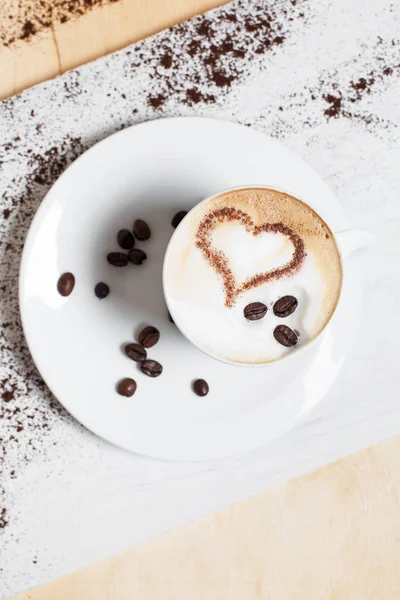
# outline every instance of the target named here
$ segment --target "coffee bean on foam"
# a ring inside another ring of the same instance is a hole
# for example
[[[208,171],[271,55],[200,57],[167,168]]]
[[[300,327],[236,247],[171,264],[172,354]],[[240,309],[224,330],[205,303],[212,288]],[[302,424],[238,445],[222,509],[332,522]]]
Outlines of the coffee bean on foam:
[[[266,305],[260,302],[254,302],[247,305],[244,309],[244,314],[245,318],[252,321],[259,320],[265,316],[268,310]]]
[[[274,330],[273,335],[277,342],[286,347],[291,347],[297,344],[298,337],[294,331],[289,327],[285,325],[278,325]]]
[[[298,301],[295,297],[290,295],[287,295],[282,297],[274,303],[273,310],[275,315],[283,318],[287,317],[293,313],[296,309],[298,305]]]

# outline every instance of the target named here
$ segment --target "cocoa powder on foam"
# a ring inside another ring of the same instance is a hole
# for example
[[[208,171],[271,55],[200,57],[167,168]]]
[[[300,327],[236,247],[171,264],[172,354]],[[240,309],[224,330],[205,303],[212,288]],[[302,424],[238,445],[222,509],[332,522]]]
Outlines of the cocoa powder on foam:
[[[291,276],[299,270],[306,256],[303,239],[282,223],[264,223],[260,225],[256,225],[247,213],[232,207],[225,207],[209,212],[200,223],[196,237],[196,244],[215,271],[221,276],[225,290],[226,304],[228,308],[232,307],[237,297],[243,292],[266,283],[274,279]],[[248,232],[257,235],[263,232],[270,232],[280,234],[288,237],[293,245],[293,255],[291,261],[282,267],[274,269],[265,273],[259,273],[246,280],[242,285],[238,285],[229,266],[229,261],[224,253],[213,248],[211,240],[212,231],[218,224],[218,223],[237,221],[243,225]]]
[[[293,262],[288,269],[280,273],[278,277],[289,277],[299,270],[307,253],[311,254],[318,267],[325,285],[324,302],[322,303],[327,309],[320,314],[321,324],[327,320],[335,307],[341,286],[342,276],[341,260],[332,232],[322,219],[308,206],[299,200],[287,194],[268,189],[249,188],[221,194],[202,206],[195,216],[193,224],[188,223],[194,233],[194,243],[199,246],[209,262],[217,260],[216,270],[223,279],[228,306],[232,306],[236,298],[234,278],[229,269],[226,257],[221,253],[210,254],[210,248],[207,242],[207,226],[212,226],[208,219],[220,211],[233,210],[243,214],[243,224],[248,217],[256,226],[256,232],[262,229],[271,231],[274,223],[283,235],[294,236],[294,249]],[[252,277],[250,285],[242,290],[266,283],[268,278],[256,276],[257,280]]]

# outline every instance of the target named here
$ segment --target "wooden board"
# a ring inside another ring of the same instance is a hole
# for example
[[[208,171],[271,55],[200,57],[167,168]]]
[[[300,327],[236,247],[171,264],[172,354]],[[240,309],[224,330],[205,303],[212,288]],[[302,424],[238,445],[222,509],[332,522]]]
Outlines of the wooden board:
[[[81,17],[63,24],[55,22],[52,27],[45,30],[30,40],[20,41],[8,47],[0,47],[0,99],[5,98],[37,83],[54,77],[67,70],[111,52],[191,17],[223,4],[227,0],[122,0],[102,7],[96,7]],[[0,10],[0,18],[6,18],[4,5]]]
[[[400,438],[395,438],[298,479],[134,549],[25,594],[19,595],[16,600],[141,600],[311,600],[398,600],[400,594]]]

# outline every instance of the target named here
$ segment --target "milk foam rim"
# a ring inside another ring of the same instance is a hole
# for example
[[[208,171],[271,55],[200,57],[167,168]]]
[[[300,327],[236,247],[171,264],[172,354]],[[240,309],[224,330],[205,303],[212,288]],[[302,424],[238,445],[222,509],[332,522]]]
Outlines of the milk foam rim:
[[[165,253],[163,265],[162,278],[164,296],[168,310],[176,326],[186,339],[196,347],[203,353],[220,362],[234,366],[248,368],[270,367],[283,361],[292,360],[305,352],[318,343],[335,315],[342,296],[344,274],[343,259],[335,234],[324,218],[304,200],[283,188],[270,185],[255,184],[251,185],[235,186],[211,195],[197,203],[187,214],[183,220],[177,226],[170,239]],[[238,191],[251,190],[256,189],[281,193],[302,204],[314,213],[324,224],[332,237],[339,259],[341,274],[341,279],[335,306],[330,316],[319,333],[310,340],[297,348],[292,352],[288,352],[283,356],[276,359],[258,363],[233,361],[223,358],[217,354],[205,349],[195,342],[183,327],[177,324],[169,299],[169,293],[167,279],[168,264],[170,255],[176,238],[181,230],[189,220],[191,215],[203,205],[217,199],[221,196]]]

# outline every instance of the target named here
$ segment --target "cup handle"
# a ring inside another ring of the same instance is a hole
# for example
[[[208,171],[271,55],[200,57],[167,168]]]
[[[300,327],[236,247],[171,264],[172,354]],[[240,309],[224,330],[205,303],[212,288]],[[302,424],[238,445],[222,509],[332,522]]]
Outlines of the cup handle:
[[[352,229],[343,230],[335,233],[336,240],[343,259],[344,259],[353,254],[357,251],[366,249],[372,245],[375,240],[375,235],[372,231],[365,229],[352,228]]]

